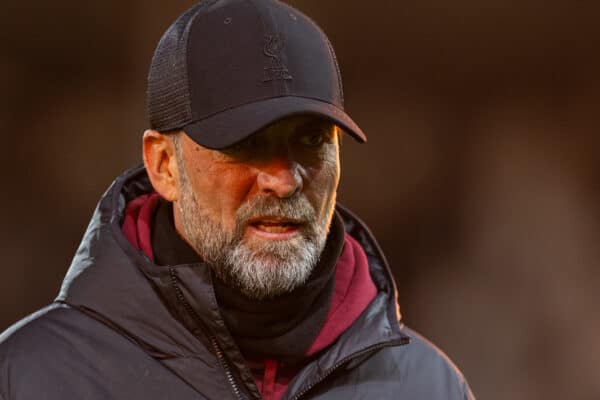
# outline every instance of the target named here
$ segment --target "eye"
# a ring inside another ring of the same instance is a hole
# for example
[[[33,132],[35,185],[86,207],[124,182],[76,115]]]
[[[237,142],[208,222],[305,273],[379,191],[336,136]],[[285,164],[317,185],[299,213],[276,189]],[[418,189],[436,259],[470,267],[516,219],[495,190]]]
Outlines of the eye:
[[[316,125],[305,127],[297,132],[296,141],[303,146],[310,148],[317,148],[326,143],[331,143],[334,141],[337,131],[336,127],[330,124],[320,124]]]
[[[326,140],[326,136],[324,133],[318,132],[317,133],[303,134],[299,136],[298,141],[301,144],[310,147],[318,147],[323,144]]]

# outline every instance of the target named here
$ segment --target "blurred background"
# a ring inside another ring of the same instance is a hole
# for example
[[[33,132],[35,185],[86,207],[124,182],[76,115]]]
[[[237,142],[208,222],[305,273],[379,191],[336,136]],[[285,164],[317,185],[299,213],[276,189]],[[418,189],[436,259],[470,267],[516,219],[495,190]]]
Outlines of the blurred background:
[[[600,246],[600,55],[600,2],[559,2],[488,0],[353,1],[299,0],[289,2],[313,17],[331,37],[341,65],[347,109],[370,137],[367,146],[343,141],[341,201],[363,217],[379,239],[394,268],[404,320],[444,349],[463,371],[479,399],[600,399]],[[3,259],[0,283],[0,331],[27,314],[52,301],[98,199],[117,174],[141,162],[141,135],[145,127],[145,75],[155,44],[173,19],[194,3],[188,0],[75,1],[67,0],[21,2],[7,0],[0,18],[3,53],[0,63],[0,127],[2,131],[0,240]]]

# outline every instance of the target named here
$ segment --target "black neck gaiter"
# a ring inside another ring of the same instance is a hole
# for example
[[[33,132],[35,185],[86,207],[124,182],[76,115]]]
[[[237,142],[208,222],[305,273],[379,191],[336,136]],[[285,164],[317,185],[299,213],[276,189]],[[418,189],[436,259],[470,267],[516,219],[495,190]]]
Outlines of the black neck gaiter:
[[[227,326],[244,356],[251,358],[275,358],[281,361],[294,362],[302,359],[319,332],[325,320],[332,299],[334,285],[335,265],[343,247],[344,239],[344,227],[340,217],[335,213],[325,247],[317,264],[306,284],[288,293],[266,300],[256,300],[250,299],[234,288],[230,287],[213,275],[214,289],[221,313]],[[196,252],[179,236],[174,227],[171,202],[161,201],[157,207],[152,232],[152,243],[155,261],[159,265],[175,265],[202,261]]]

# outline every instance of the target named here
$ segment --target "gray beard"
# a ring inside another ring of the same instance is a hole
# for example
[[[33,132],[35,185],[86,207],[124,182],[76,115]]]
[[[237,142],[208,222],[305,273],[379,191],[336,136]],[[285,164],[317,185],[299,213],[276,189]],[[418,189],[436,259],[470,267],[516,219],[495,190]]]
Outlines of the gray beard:
[[[325,245],[334,209],[335,195],[328,207],[328,211],[321,222],[316,217],[316,213],[304,195],[299,194],[289,198],[261,197],[243,204],[237,211],[235,226],[232,231],[226,231],[201,208],[195,194],[191,189],[184,169],[180,167],[182,192],[180,200],[176,204],[179,209],[182,227],[188,241],[200,256],[211,265],[217,277],[230,286],[236,288],[249,298],[260,300],[274,297],[293,290],[307,281],[317,263]],[[277,216],[297,220],[305,221],[297,235],[287,240],[265,240],[243,238],[247,223],[251,218],[262,215]]]

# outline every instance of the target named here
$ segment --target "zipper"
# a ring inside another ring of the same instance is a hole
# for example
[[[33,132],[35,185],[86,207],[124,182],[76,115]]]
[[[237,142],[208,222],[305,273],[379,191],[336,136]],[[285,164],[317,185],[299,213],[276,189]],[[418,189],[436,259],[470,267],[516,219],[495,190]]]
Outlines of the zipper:
[[[247,398],[241,390],[234,377],[229,364],[221,347],[216,336],[212,335],[209,338],[211,346],[218,361],[225,373],[228,382],[237,400],[247,400]],[[174,288],[176,296],[178,302],[182,304],[188,313],[192,316],[195,321],[201,321],[197,314],[189,304],[185,298],[181,289],[178,283],[179,281],[176,270],[169,266],[169,271],[172,287]],[[191,332],[201,342],[200,334],[198,328]]]
[[[218,340],[215,336],[211,336],[210,339],[211,344],[219,362],[225,373],[227,379],[235,395],[238,400],[246,400],[247,398],[242,392],[236,382],[226,358],[223,351],[219,345]]]
[[[315,380],[306,386],[298,393],[291,400],[298,400],[317,385],[322,382],[328,377],[336,370],[345,364],[353,360],[369,353],[374,352],[383,348],[388,347],[403,345],[408,344],[408,338],[402,338],[402,339],[390,342],[373,345],[351,355],[339,361],[331,367],[325,371]]]

